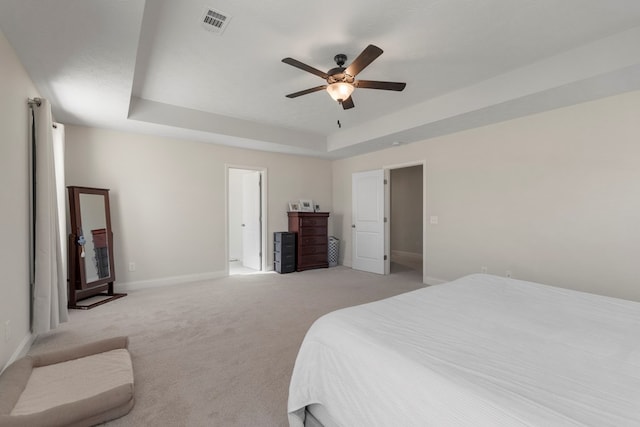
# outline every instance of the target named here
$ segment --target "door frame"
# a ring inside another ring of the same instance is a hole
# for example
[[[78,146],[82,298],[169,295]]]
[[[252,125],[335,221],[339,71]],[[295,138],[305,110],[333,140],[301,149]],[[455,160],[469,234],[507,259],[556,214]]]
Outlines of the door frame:
[[[390,171],[393,169],[399,169],[416,166],[422,166],[422,181],[423,186],[422,197],[422,236],[423,246],[422,251],[423,263],[422,267],[423,283],[427,283],[427,256],[426,252],[427,244],[427,234],[426,195],[427,188],[426,173],[426,160],[417,160],[404,163],[388,165],[381,167],[384,171],[384,177],[386,184],[384,186],[384,214],[387,219],[384,225],[384,239],[385,243],[384,248],[387,258],[385,261],[385,275],[390,274],[391,253],[390,252],[390,227],[391,223],[390,206]]]
[[[267,210],[268,184],[268,176],[266,167],[253,166],[234,164],[229,164],[225,163],[225,186],[224,184],[225,197],[225,276],[229,276],[229,186],[229,169],[240,169],[256,171],[260,172],[261,180],[261,212],[260,216],[261,220],[261,272],[267,272],[267,234],[268,214]]]

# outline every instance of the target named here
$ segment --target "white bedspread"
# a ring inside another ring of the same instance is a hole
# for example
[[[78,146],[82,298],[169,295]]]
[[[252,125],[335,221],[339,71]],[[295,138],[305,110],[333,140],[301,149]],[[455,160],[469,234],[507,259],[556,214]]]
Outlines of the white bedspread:
[[[322,404],[341,426],[622,426],[640,426],[640,303],[605,297],[511,279],[479,274],[465,277],[446,284],[430,287],[376,302],[333,312],[317,320],[308,332],[299,352],[291,380],[288,406],[290,426],[303,426],[303,407],[315,403]]]

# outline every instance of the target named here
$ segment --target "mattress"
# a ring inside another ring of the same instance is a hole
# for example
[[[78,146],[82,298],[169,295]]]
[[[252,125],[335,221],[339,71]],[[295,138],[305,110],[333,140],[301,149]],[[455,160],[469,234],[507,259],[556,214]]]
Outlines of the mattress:
[[[640,303],[600,296],[518,280],[478,274],[441,285],[425,288],[380,301],[333,312],[318,319],[309,330],[299,351],[291,379],[288,406],[290,426],[303,426],[306,405],[321,405],[339,426],[640,426]]]

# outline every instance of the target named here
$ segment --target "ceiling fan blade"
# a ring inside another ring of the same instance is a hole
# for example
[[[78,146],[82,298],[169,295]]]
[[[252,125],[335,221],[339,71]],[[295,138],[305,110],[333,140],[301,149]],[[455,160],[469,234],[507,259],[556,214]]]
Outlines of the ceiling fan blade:
[[[361,53],[347,68],[345,72],[350,75],[354,77],[365,68],[378,57],[383,53],[383,50],[378,47],[374,45],[368,45]]]
[[[376,81],[362,80],[357,80],[354,84],[357,88],[376,89],[388,90],[397,91],[402,91],[405,87],[407,83],[395,82]]]
[[[289,57],[282,59],[282,63],[283,62],[290,65],[318,76],[326,80],[329,77],[328,74],[294,59]]]
[[[316,87],[304,90],[286,95],[287,98],[294,98],[311,93],[319,91],[325,89],[327,85],[322,85]]]
[[[343,109],[345,110],[353,108],[355,106],[351,95],[350,97],[343,101],[342,104]]]

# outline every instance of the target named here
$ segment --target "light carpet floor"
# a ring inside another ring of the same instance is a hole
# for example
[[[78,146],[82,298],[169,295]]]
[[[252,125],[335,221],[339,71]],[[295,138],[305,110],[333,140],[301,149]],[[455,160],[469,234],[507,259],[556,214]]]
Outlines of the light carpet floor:
[[[127,416],[106,423],[110,426],[287,426],[286,409],[290,377],[298,350],[305,333],[314,320],[330,311],[377,300],[423,287],[419,273],[400,267],[395,274],[383,276],[355,271],[343,266],[288,274],[242,275],[215,280],[130,292],[128,296],[86,311],[71,309],[69,321],[56,330],[38,337],[29,353],[35,354],[67,346],[119,335],[129,335],[135,378],[135,406]]]

